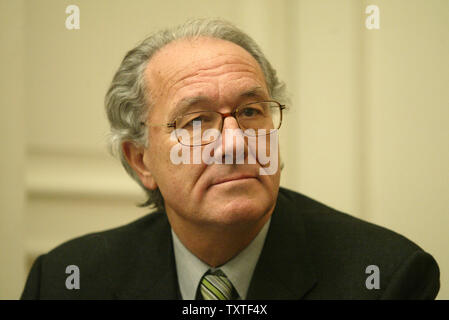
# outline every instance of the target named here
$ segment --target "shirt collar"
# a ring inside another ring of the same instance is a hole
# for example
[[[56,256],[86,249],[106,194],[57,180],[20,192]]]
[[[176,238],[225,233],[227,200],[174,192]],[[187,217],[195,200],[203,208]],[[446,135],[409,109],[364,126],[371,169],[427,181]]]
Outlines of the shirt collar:
[[[232,283],[242,299],[246,298],[251,279],[256,265],[263,247],[271,220],[271,216],[258,234],[246,248],[233,258],[223,265],[215,269],[221,269]],[[214,272],[215,268],[210,267],[199,259],[186,248],[179,239],[173,229],[171,229],[172,235],[175,259],[179,285],[181,294],[184,300],[194,300],[196,297],[196,290],[201,279],[205,272],[210,269]]]

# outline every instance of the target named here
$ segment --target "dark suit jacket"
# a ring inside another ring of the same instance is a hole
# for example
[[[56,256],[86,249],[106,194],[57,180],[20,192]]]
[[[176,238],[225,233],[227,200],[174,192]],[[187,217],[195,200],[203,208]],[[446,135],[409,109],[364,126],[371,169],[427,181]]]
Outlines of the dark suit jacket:
[[[249,287],[247,299],[434,299],[439,291],[439,268],[433,257],[399,234],[339,212],[298,193],[280,188],[278,199],[264,246]],[[169,223],[164,212],[156,212],[148,215],[132,223],[115,229],[83,236],[65,243],[36,259],[30,272],[21,299],[181,299],[179,291]],[[68,276],[65,272],[67,265],[77,265],[80,271],[80,289],[68,290],[65,285]],[[368,289],[365,283],[370,274],[364,273],[370,264],[379,267],[380,289]]]

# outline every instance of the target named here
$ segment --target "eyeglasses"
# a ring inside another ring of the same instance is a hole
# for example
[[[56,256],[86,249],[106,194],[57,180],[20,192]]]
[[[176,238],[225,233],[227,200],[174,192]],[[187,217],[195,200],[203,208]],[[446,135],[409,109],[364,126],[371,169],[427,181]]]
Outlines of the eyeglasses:
[[[270,130],[279,129],[282,123],[282,112],[286,107],[275,101],[260,101],[239,106],[233,111],[229,113],[222,113],[214,111],[203,111],[191,112],[178,117],[172,122],[162,125],[170,128],[174,128],[177,139],[182,144],[188,146],[198,146],[210,144],[218,139],[218,135],[204,134],[208,130],[216,130],[221,133],[223,128],[224,119],[230,116],[235,118],[239,127],[246,136],[253,136],[270,135]],[[147,126],[160,126],[151,124]],[[187,139],[183,133],[187,133]]]

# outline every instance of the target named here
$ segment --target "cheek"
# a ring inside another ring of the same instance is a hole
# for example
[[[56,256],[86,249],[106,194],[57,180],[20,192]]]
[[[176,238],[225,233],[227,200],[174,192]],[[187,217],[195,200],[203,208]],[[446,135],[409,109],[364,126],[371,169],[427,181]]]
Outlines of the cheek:
[[[158,140],[154,139],[151,139],[150,144],[146,152],[145,152],[143,160],[146,167],[150,173],[152,178],[158,186],[165,184],[166,177],[169,175],[170,168],[166,155],[167,151],[162,147],[164,146],[158,143],[151,144]]]
[[[166,206],[178,212],[194,212],[201,201],[202,197],[201,187],[199,189],[197,182],[200,177],[202,172],[198,166],[192,165],[175,165],[168,163],[165,177],[159,185],[160,191],[164,199]]]
[[[173,146],[166,142],[166,147],[159,146],[151,149],[151,151],[146,158],[146,164],[150,171],[162,194],[167,201],[174,201],[181,198],[187,199],[199,178],[204,169],[204,165],[182,164],[175,164],[172,160],[170,154],[171,149]]]
[[[273,193],[279,188],[280,182],[280,170],[277,170],[277,172],[271,175],[269,175],[261,176],[261,180],[262,182],[269,191],[269,192]]]

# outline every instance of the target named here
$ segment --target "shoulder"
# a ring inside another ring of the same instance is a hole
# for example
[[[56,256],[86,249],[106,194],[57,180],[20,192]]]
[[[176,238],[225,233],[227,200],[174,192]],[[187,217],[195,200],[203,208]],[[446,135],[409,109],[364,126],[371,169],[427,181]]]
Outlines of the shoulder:
[[[79,298],[83,299],[100,298],[109,299],[114,285],[111,279],[116,279],[120,272],[125,273],[129,262],[138,259],[142,245],[146,243],[146,249],[151,250],[152,243],[159,241],[161,233],[166,233],[169,229],[168,222],[164,214],[160,212],[154,212],[126,225],[104,231],[87,234],[62,243],[47,253],[40,256],[36,259],[29,274],[22,297],[24,299],[66,299]],[[66,285],[67,278],[75,268],[80,271],[84,295],[74,295],[74,290],[67,290]]]
[[[387,298],[391,299],[418,298],[434,298],[439,290],[439,269],[435,259],[414,242],[399,233],[339,211],[308,197],[293,191],[281,188],[279,196],[289,214],[299,217],[304,228],[305,236],[310,255],[316,267],[317,276],[321,280],[321,287],[329,286],[327,292],[340,292],[342,297],[351,298]],[[374,267],[380,271],[380,290],[366,290],[365,281]]]
[[[93,256],[99,250],[116,250],[127,249],[133,243],[140,242],[144,238],[152,238],[157,236],[157,233],[160,228],[166,227],[167,222],[163,213],[159,212],[154,212],[125,225],[111,229],[87,234],[67,241],[59,245],[46,254],[47,260],[54,259],[58,259],[62,257],[69,256],[73,257],[75,256],[87,258],[89,256]]]
[[[398,250],[410,252],[421,249],[418,245],[397,232],[339,211],[324,204],[299,193],[281,187],[280,195],[289,203],[288,210],[293,214],[300,214],[306,231],[310,238],[321,239],[321,243],[334,248],[355,247],[363,247],[365,251],[371,248],[377,249],[384,248],[382,252],[388,251],[392,252]],[[382,247],[388,243],[388,248]]]

